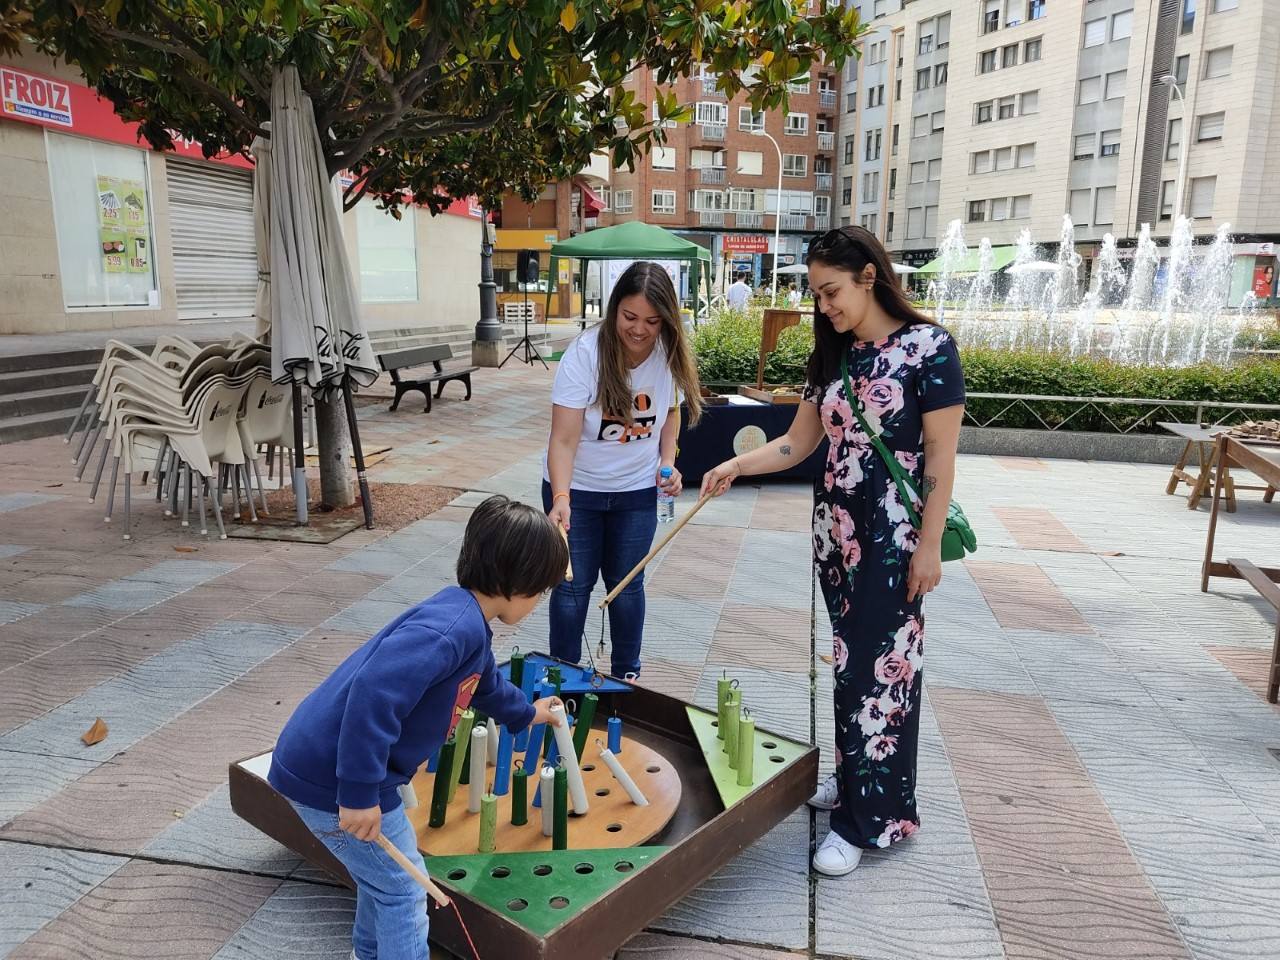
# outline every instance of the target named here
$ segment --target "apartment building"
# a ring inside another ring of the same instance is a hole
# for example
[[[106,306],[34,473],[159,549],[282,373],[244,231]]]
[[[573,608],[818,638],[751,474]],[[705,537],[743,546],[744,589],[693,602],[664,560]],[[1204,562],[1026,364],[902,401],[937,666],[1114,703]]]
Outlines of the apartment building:
[[[1178,211],[1190,216],[1198,238],[1230,222],[1238,256],[1267,258],[1280,236],[1280,0],[1073,0],[875,0],[856,4],[871,29],[842,77],[836,222],[862,224],[877,233],[902,261],[918,263],[933,257],[950,221],[961,220],[970,243],[985,235],[996,245],[1010,245],[1024,227],[1051,249],[1061,235],[1063,213],[1071,216],[1077,248],[1088,259],[1107,232],[1130,244],[1146,222],[1158,238],[1168,236]]]

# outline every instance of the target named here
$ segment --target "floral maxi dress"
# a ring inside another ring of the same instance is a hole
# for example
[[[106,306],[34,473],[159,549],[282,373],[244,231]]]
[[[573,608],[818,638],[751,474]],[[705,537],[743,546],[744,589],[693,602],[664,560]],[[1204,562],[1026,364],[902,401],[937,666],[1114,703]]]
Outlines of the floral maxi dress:
[[[889,470],[854,416],[841,378],[828,384],[806,387],[804,399],[817,405],[830,445],[824,478],[816,482],[813,524],[815,563],[833,631],[835,741],[840,803],[831,816],[831,828],[849,842],[863,848],[887,847],[919,829],[915,792],[924,636],[921,598],[906,602],[909,565],[918,539]],[[924,323],[908,324],[879,342],[849,342],[848,376],[869,427],[879,430],[886,446],[921,485],[923,475],[923,414],[964,402],[963,376],[955,344],[944,328]]]

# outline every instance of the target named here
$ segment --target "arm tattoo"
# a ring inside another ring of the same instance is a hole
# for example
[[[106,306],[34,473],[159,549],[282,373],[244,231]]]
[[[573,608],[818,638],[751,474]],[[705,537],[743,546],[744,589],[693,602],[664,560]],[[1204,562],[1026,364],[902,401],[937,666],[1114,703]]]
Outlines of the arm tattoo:
[[[785,457],[791,457],[791,445],[784,444],[779,447],[779,452]]]
[[[937,481],[935,477],[927,475],[924,477],[923,490],[923,497],[927,500],[930,495],[937,487]]]

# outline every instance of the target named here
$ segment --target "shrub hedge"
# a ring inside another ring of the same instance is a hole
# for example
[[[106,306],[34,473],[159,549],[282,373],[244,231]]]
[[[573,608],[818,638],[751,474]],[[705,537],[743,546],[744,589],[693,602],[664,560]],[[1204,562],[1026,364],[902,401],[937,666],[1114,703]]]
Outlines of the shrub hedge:
[[[1076,357],[1026,350],[961,349],[967,388],[970,393],[1181,400],[1209,403],[1204,415],[1215,423],[1228,413],[1213,402],[1280,404],[1280,359],[1249,360],[1229,367],[1206,363],[1185,367],[1128,366],[1102,358]],[[1042,428],[1041,421],[1067,430],[1117,432],[1141,422],[1132,432],[1159,433],[1155,421],[1172,419],[1190,422],[1195,410],[1175,408],[1152,415],[1150,407],[1135,405],[1104,405],[1101,411],[1076,405],[1033,400],[1006,410],[1010,401],[970,398],[968,410],[980,424],[999,414],[992,426]],[[701,379],[706,383],[754,383],[760,339],[761,313],[753,310],[745,314],[726,313],[700,325],[693,338]],[[780,334],[778,349],[767,358],[765,378],[769,384],[796,384],[803,381],[805,364],[813,344],[812,325],[807,321]],[[1255,411],[1252,419],[1271,419],[1272,415]],[[1226,421],[1251,418],[1247,415],[1238,415]]]

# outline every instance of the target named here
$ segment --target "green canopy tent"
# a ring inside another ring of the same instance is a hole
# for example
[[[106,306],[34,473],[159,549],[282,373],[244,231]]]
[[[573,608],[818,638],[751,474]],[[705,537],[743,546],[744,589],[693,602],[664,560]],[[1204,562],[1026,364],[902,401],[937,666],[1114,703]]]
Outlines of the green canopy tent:
[[[558,276],[558,260],[567,258],[576,259],[581,263],[581,287],[585,296],[587,267],[591,260],[675,260],[688,262],[696,317],[697,292],[700,277],[705,278],[706,298],[709,305],[711,297],[711,256],[710,251],[661,227],[636,221],[631,221],[614,226],[593,230],[551,246],[547,306],[549,312],[551,298]]]
[[[1014,245],[992,247],[992,270],[997,273],[1012,264],[1016,257],[1017,249]],[[951,273],[960,276],[976,274],[979,270],[980,248],[969,248],[966,256]],[[915,275],[924,277],[942,272],[942,257],[936,257],[918,270]]]

